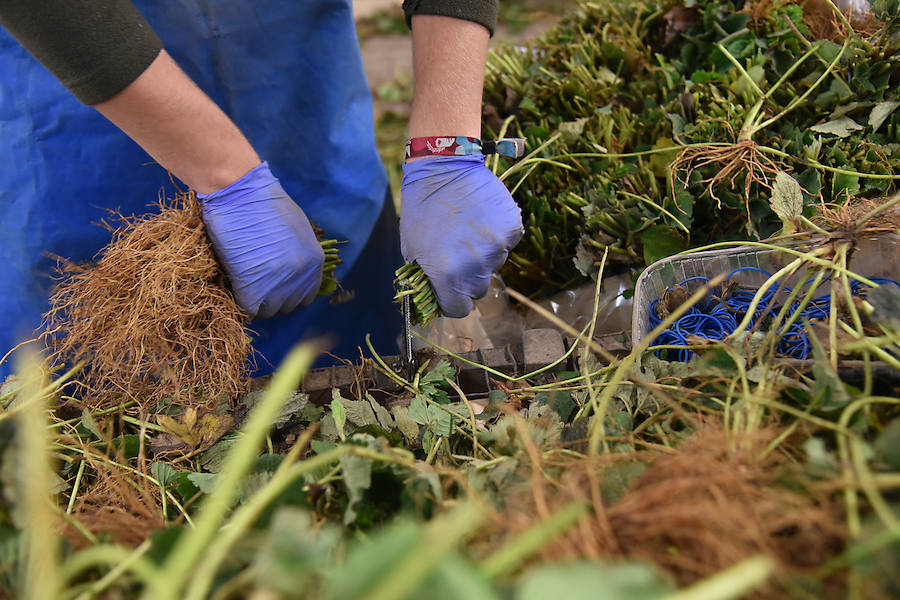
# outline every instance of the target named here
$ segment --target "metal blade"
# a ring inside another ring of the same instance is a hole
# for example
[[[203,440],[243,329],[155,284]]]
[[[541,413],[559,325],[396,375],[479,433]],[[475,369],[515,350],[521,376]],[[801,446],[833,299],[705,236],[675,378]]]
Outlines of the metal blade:
[[[403,339],[404,346],[402,350],[402,362],[407,378],[411,379],[414,377],[417,367],[412,345],[413,338],[411,320],[411,300],[409,295],[405,295],[402,301],[403,325]]]

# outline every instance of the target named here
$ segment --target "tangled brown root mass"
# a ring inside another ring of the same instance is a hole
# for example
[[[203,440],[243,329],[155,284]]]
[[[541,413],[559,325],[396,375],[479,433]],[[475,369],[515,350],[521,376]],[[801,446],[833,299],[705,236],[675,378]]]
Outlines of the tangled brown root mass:
[[[198,202],[192,192],[168,201],[160,200],[159,213],[127,218],[116,213],[111,225],[104,222],[114,237],[93,262],[80,264],[59,260],[61,280],[50,299],[50,309],[44,318],[45,338],[52,363],[71,366],[85,362],[76,379],[82,385],[81,401],[91,407],[110,407],[134,399],[142,409],[154,410],[161,401],[186,406],[234,398],[245,390],[249,380],[252,350],[245,319],[232,295],[206,235]]]
[[[543,547],[542,560],[637,558],[658,565],[682,585],[691,584],[759,553],[772,557],[778,566],[777,574],[809,574],[843,549],[843,526],[839,510],[829,499],[827,490],[814,491],[800,482],[783,482],[785,457],[774,451],[761,460],[757,455],[778,432],[770,429],[753,436],[730,436],[721,427],[708,424],[669,455],[653,452],[625,455],[620,458],[651,463],[618,500],[605,507],[599,490],[606,475],[605,467],[589,459],[571,459],[562,466],[560,478],[536,485],[533,480],[507,503],[510,508],[495,518],[496,531],[516,534],[534,523],[536,516],[574,502],[590,502],[595,510],[569,531]],[[783,598],[785,589],[774,581],[753,596]]]
[[[115,469],[101,469],[97,472],[97,480],[89,490],[78,496],[73,505],[72,518],[93,535],[127,547],[136,547],[150,537],[154,531],[165,527],[159,506],[159,491],[151,489],[144,478],[129,482],[125,473]],[[70,523],[66,523],[61,532],[76,550],[90,546],[90,542],[81,530]]]

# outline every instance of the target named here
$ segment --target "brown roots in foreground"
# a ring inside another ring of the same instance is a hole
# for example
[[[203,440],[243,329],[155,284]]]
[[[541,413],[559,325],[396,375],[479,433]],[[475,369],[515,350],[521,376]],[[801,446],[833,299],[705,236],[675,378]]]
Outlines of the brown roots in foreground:
[[[543,547],[539,561],[623,558],[642,559],[663,569],[681,585],[691,584],[761,552],[775,560],[778,570],[774,580],[753,597],[785,597],[784,574],[811,573],[843,549],[844,528],[840,510],[829,500],[827,490],[814,491],[800,481],[782,482],[784,457],[776,451],[761,459],[760,453],[778,432],[769,429],[753,436],[731,436],[719,426],[707,424],[670,453],[647,452],[628,455],[566,460],[555,466],[544,462],[538,471],[559,473],[555,481],[546,476],[511,494],[506,512],[497,516],[487,535],[494,542],[533,526],[536,518],[574,502],[589,502],[594,509],[575,526]],[[617,500],[604,507],[601,490],[607,476],[615,487],[622,479],[621,461],[650,463],[644,471]]]
[[[809,28],[809,37],[812,41],[825,39],[840,43],[849,36],[850,32],[828,3],[824,0],[806,0],[802,3],[803,11],[803,23]],[[870,37],[878,31],[879,24],[871,13],[860,13],[849,10],[844,13],[854,32],[864,37]],[[834,5],[838,4],[835,0]]]
[[[870,233],[891,232],[900,229],[900,205],[895,205],[885,210],[875,211],[893,198],[873,199],[854,197],[841,204],[821,204],[817,215],[813,217],[813,221],[828,229],[850,236]],[[869,213],[874,216],[868,217]]]
[[[143,477],[130,480],[124,470],[99,467],[96,481],[91,488],[78,496],[73,504],[72,518],[80,527],[70,522],[64,524],[62,534],[76,550],[91,546],[93,542],[84,534],[85,530],[97,538],[128,547],[136,547],[150,537],[154,531],[165,526],[161,513],[158,488],[153,489]]]
[[[676,179],[687,186],[694,170],[709,167],[719,167],[719,172],[701,182],[711,198],[715,199],[720,209],[722,204],[715,191],[718,186],[727,182],[730,189],[734,189],[739,178],[743,177],[743,196],[747,211],[748,231],[754,233],[750,211],[750,201],[752,186],[755,182],[771,190],[770,179],[774,179],[778,171],[785,169],[762,152],[754,141],[747,139],[732,144],[724,145],[713,144],[685,147],[670,165],[672,197],[675,197],[675,185]]]
[[[188,406],[234,398],[247,388],[252,348],[242,314],[231,293],[208,240],[195,196],[189,192],[170,202],[160,201],[160,213],[134,217],[115,216],[114,227],[107,224],[114,237],[93,262],[78,264],[60,260],[61,280],[50,300],[50,309],[44,318],[45,337],[53,364],[85,364],[75,378],[83,387],[79,397],[85,405],[96,407],[114,406],[132,400],[151,413],[162,402]]]

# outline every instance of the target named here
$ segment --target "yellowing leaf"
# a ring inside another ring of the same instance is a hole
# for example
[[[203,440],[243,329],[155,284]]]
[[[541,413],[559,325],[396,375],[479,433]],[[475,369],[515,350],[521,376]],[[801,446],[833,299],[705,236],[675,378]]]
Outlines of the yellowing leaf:
[[[199,448],[204,449],[210,447],[235,425],[234,418],[228,414],[207,413],[199,418],[196,408],[190,406],[183,414],[180,420],[167,415],[157,415],[157,422],[168,433],[186,443],[193,449]]]
[[[803,199],[801,187],[795,179],[783,171],[778,171],[770,200],[771,209],[779,216],[784,225],[786,232],[793,232],[796,228],[796,223],[802,214],[803,206]]]

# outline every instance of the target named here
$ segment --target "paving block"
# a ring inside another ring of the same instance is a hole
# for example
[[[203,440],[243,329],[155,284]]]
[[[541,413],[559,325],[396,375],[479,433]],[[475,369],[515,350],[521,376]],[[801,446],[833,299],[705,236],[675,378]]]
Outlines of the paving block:
[[[565,348],[562,336],[558,330],[549,328],[525,330],[523,339],[524,372],[530,372],[553,362],[565,354]]]

